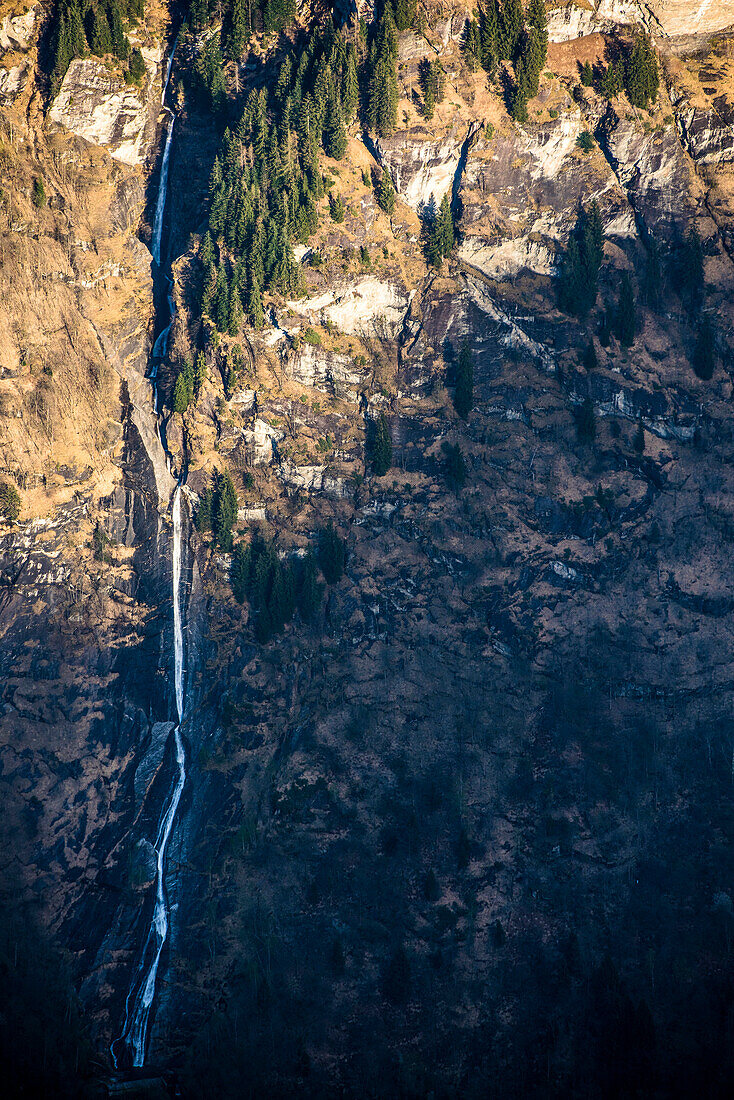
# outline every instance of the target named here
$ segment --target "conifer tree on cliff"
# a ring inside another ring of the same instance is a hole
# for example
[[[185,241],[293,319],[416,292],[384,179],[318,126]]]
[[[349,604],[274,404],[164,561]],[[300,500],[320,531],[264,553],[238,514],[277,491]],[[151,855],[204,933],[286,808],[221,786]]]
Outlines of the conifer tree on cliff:
[[[523,10],[520,0],[503,0],[498,19],[498,56],[500,60],[514,61],[520,42],[524,24]]]
[[[618,305],[615,320],[615,333],[623,347],[631,347],[635,341],[636,321],[636,315],[634,294],[629,274],[625,272],[622,279]]]
[[[397,105],[398,97],[396,67],[397,43],[397,33],[390,11],[385,11],[370,49],[369,66],[370,73],[367,100],[367,117],[370,128],[380,136],[389,136],[394,130],[397,118]]]
[[[323,146],[327,155],[337,160],[342,159],[346,152],[347,146],[347,136],[337,99],[332,85],[328,96],[326,113],[323,132]]]
[[[356,48],[354,43],[350,43],[348,48],[347,57],[342,71],[341,90],[341,105],[344,121],[348,124],[352,122],[356,115],[359,99],[359,89]]]
[[[233,0],[226,42],[226,54],[229,59],[236,60],[242,56],[249,27],[248,13],[245,0]]]
[[[547,59],[548,36],[546,7],[544,0],[530,0],[526,16],[526,28],[535,32],[537,47],[537,69],[538,73],[542,72]]]
[[[595,303],[598,285],[598,274],[603,258],[603,227],[598,206],[595,200],[587,210],[580,210],[574,230],[570,237],[560,265],[559,294],[559,306],[565,312],[579,316],[585,316]]]
[[[466,419],[474,404],[474,370],[473,355],[469,346],[468,341],[464,340],[458,359],[456,371],[456,382],[454,394],[454,405],[457,413],[462,419]]]
[[[625,67],[625,87],[630,103],[641,108],[646,108],[656,100],[659,84],[659,75],[656,55],[647,36],[642,33],[636,37],[632,51]]]

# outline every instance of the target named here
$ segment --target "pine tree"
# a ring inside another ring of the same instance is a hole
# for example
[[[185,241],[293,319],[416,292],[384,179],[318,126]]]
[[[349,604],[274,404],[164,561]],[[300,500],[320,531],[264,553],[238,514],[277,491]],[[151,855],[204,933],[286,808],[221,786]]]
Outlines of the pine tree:
[[[115,56],[122,60],[127,59],[129,52],[129,45],[124,30],[120,8],[116,0],[110,0],[109,13],[111,50]]]
[[[41,208],[45,206],[47,201],[43,179],[39,176],[34,179],[32,198],[33,203],[37,208]]]
[[[193,373],[193,391],[194,399],[198,399],[202,387],[207,375],[206,360],[203,352],[199,352],[195,361]]]
[[[624,272],[622,279],[617,310],[615,317],[615,333],[623,347],[631,347],[635,340],[636,318],[634,294],[629,274]]]
[[[340,161],[345,155],[347,148],[347,135],[336,98],[333,90],[328,100],[323,132],[322,142],[326,155]]]
[[[82,18],[82,14],[76,0],[70,0],[67,11],[68,36],[70,55],[70,59],[84,56],[87,49],[87,43]]]
[[[226,55],[232,60],[237,60],[243,55],[247,34],[250,29],[249,25],[248,12],[245,0],[233,0],[225,49]]]
[[[216,291],[214,296],[213,309],[213,313],[216,326],[219,332],[226,333],[229,325],[229,313],[230,305],[228,280],[225,265],[221,264],[218,270],[217,277]]]
[[[704,317],[699,326],[697,336],[693,360],[693,367],[696,374],[700,379],[708,381],[712,378],[715,370],[716,362],[715,333],[709,317]]]
[[[521,39],[524,23],[523,11],[520,0],[503,0],[499,13],[497,38],[498,56],[500,60],[514,61]]]
[[[312,621],[321,603],[324,588],[318,583],[316,559],[312,551],[309,551],[303,560],[296,581],[296,603],[301,619],[307,623]]]
[[[110,26],[107,18],[106,13],[102,7],[94,7],[91,12],[91,28],[90,49],[95,55],[103,56],[111,52],[111,39]]]
[[[576,424],[577,437],[580,442],[589,443],[594,440],[596,433],[596,417],[593,403],[590,397],[586,397],[582,403],[574,412],[574,417]]]
[[[396,202],[396,196],[394,187],[390,173],[384,167],[377,188],[377,198],[378,204],[383,211],[390,216],[394,213]]]
[[[51,73],[51,87],[53,95],[59,90],[69,66],[73,53],[70,37],[70,29],[66,10],[63,4],[58,4],[57,13],[51,41],[51,56],[52,60]]]
[[[603,227],[598,206],[595,200],[588,209],[579,211],[576,224],[561,260],[559,276],[559,306],[565,312],[579,316],[585,316],[595,303],[598,289],[598,274],[603,258]]]
[[[257,330],[262,329],[264,322],[264,313],[260,289],[257,281],[253,279],[248,293],[247,306],[248,319],[251,326]]]
[[[538,74],[542,72],[547,60],[548,35],[546,6],[544,0],[530,0],[526,15],[526,27],[534,31],[533,40],[534,44],[533,49],[537,52],[534,59]]]
[[[175,413],[182,414],[186,412],[192,399],[192,393],[187,380],[183,372],[177,375],[174,387],[173,400],[173,409]]]
[[[199,505],[196,513],[195,524],[197,531],[202,532],[210,531],[212,529],[214,510],[214,493],[212,487],[210,486],[205,488],[199,499]]]
[[[346,559],[346,547],[344,541],[338,534],[331,520],[326,527],[320,531],[318,546],[318,562],[325,579],[329,585],[337,584],[343,575]]]
[[[4,480],[0,480],[0,517],[2,517],[8,522],[12,524],[18,519],[21,509],[21,498],[15,485],[10,482]]]
[[[433,88],[430,84],[426,84],[424,91],[423,114],[424,119],[429,120],[433,118],[435,111],[435,96]]]
[[[359,88],[356,49],[354,43],[350,43],[348,48],[346,61],[343,68],[341,88],[341,106],[345,124],[351,123],[356,116],[359,100]]]
[[[444,239],[442,226],[433,196],[422,212],[423,226],[424,250],[427,262],[435,267],[440,268],[444,257],[443,246]]]
[[[608,99],[612,99],[620,95],[624,89],[624,69],[622,61],[609,64],[600,81],[599,88],[601,94]]]
[[[583,85],[590,88],[594,82],[594,75],[593,68],[590,62],[586,61],[581,67],[580,78]]]
[[[201,260],[205,267],[208,268],[210,264],[213,264],[215,258],[213,242],[208,228],[201,242],[200,254]]]
[[[545,64],[547,53],[547,28],[541,29],[537,26],[530,24],[523,34],[515,67],[515,87],[512,103],[513,117],[518,121],[527,121],[527,102],[538,94],[539,86],[539,78]]]
[[[396,27],[400,32],[409,29],[412,25],[416,16],[417,4],[416,0],[393,0],[392,7]]]
[[[242,328],[243,320],[243,312],[239,289],[234,282],[230,285],[227,332],[231,336],[237,336]]]
[[[217,288],[217,276],[214,264],[210,263],[207,270],[202,288],[201,309],[202,315],[212,316],[214,299]]]
[[[598,362],[593,339],[592,337],[589,342],[584,353],[583,362],[584,367],[587,372],[595,370],[598,366]]]
[[[345,211],[343,202],[340,195],[335,196],[330,192],[328,197],[329,201],[329,208],[331,219],[336,223],[343,223],[345,218]]]
[[[226,552],[230,551],[232,546],[232,529],[237,519],[237,495],[229,472],[225,470],[218,475],[215,490],[213,523],[215,536],[220,549]]]
[[[528,122],[528,97],[525,90],[524,83],[517,83],[512,92],[510,102],[510,112],[514,120],[519,123],[523,124]]]
[[[368,422],[368,444],[370,463],[375,476],[380,477],[387,473],[392,464],[392,444],[387,419],[382,412],[377,419]]]
[[[498,0],[486,0],[479,10],[480,62],[491,80],[494,76],[500,56],[499,49],[499,7]]]
[[[476,71],[481,63],[481,37],[479,23],[476,17],[466,20],[462,45],[462,50],[465,60],[471,71]]]
[[[659,84],[659,76],[657,59],[653,48],[647,36],[639,33],[636,38],[633,48],[625,67],[625,90],[630,101],[635,107],[646,108],[657,99]]]
[[[465,420],[468,416],[474,404],[474,359],[468,341],[464,339],[458,359],[456,370],[456,381],[453,399],[454,406],[458,415]]]
[[[367,116],[369,127],[382,137],[389,136],[394,130],[397,118],[397,105],[398,97],[396,67],[397,35],[390,12],[385,12],[371,47],[369,66],[370,72],[367,94]]]
[[[645,434],[643,422],[641,418],[638,418],[636,431],[633,441],[633,449],[637,454],[642,455],[645,449]]]
[[[450,254],[455,242],[455,234],[453,218],[447,193],[445,194],[441,202],[437,219],[438,223],[438,232],[440,240],[440,248],[443,256],[447,258]]]

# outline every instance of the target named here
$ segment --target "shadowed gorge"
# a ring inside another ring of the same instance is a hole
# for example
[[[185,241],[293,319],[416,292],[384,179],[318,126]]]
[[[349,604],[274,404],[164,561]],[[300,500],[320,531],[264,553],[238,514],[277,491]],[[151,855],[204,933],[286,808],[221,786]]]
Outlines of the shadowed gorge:
[[[0,1055],[8,1096],[537,1098],[729,1097],[734,1081],[734,636],[732,365],[734,361],[734,6],[721,2],[389,0],[348,5],[77,0],[13,0],[0,7],[0,966],[8,994],[0,1022]]]

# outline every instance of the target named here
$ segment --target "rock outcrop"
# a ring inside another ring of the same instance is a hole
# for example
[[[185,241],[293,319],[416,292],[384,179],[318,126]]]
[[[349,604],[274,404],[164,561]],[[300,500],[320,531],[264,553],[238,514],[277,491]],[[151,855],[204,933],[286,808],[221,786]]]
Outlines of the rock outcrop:
[[[79,59],[72,61],[49,113],[49,120],[94,144],[107,148],[114,158],[128,165],[141,165],[149,153],[154,133],[159,97],[156,86],[160,70],[161,50],[146,49],[144,53],[147,75],[143,90],[127,85],[121,77],[112,75],[102,61],[93,58]]]

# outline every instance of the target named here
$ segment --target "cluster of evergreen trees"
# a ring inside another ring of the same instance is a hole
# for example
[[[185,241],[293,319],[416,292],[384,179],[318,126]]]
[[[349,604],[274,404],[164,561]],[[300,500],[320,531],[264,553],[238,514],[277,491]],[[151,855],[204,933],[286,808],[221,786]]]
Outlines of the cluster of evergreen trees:
[[[182,367],[177,374],[174,386],[173,401],[173,411],[182,414],[186,412],[189,406],[197,400],[201,387],[206,376],[206,366],[204,354],[200,352],[197,356],[194,364],[188,357],[184,362]]]
[[[659,85],[659,73],[657,57],[648,37],[644,34],[638,34],[627,57],[620,57],[605,67],[599,65],[596,69],[587,61],[581,66],[580,75],[582,84],[595,88],[602,95],[611,100],[625,91],[631,104],[641,108],[646,108],[656,101]]]
[[[565,312],[581,317],[585,316],[596,302],[598,287],[598,275],[603,258],[603,227],[598,206],[595,200],[589,208],[579,210],[576,225],[570,237],[560,265],[558,292],[559,307]]]
[[[320,533],[318,543],[318,559],[311,549],[302,559],[286,560],[281,559],[273,542],[257,531],[248,544],[240,543],[234,552],[230,576],[234,596],[240,604],[247,599],[253,609],[255,621],[255,637],[263,645],[282,631],[297,610],[303,622],[312,621],[322,601],[323,586],[318,579],[318,566],[328,584],[337,583],[343,575],[346,555],[345,544],[331,522]]]
[[[279,33],[284,30],[291,24],[296,13],[296,0],[246,0],[233,0],[223,19],[223,43],[227,57],[235,60],[241,57],[247,40],[253,33]],[[204,16],[204,22],[198,25],[204,25],[209,14],[207,10],[215,6],[207,0],[194,0],[192,7],[192,18],[197,21]]]
[[[437,210],[433,197],[422,211],[424,251],[427,261],[435,267],[440,267],[444,258],[449,256],[455,242],[455,227],[448,195],[444,195],[440,205]]]
[[[392,443],[387,418],[383,412],[375,419],[368,419],[366,426],[366,433],[367,455],[373,474],[378,477],[384,476],[392,465]]]
[[[387,169],[383,169],[375,188],[377,201],[379,206],[389,217],[394,213],[396,202],[396,193],[392,179]]]
[[[398,46],[398,30],[390,6],[385,6],[381,16],[376,21],[371,36],[366,67],[366,119],[369,129],[384,137],[389,136],[394,131],[396,123],[398,95],[396,65]]]
[[[508,95],[510,111],[517,121],[527,121],[527,104],[538,92],[540,75],[546,63],[548,39],[546,10],[544,0],[531,0],[524,14],[521,0],[480,0],[479,6],[471,20],[467,21],[464,39],[464,54],[471,68],[475,70],[481,65],[492,79],[496,74],[498,63],[505,59],[514,65],[515,82]]]
[[[455,376],[455,384],[453,400],[457,414],[463,419],[467,418],[474,404],[474,358],[468,340],[464,340],[456,363]]]
[[[249,545],[239,544],[233,556],[230,577],[234,595],[239,603],[248,600],[255,614],[255,636],[261,644],[267,643],[292,619],[296,608],[295,578],[290,563],[281,561],[273,542],[256,532]]]
[[[111,54],[123,60],[128,58],[130,49],[123,22],[127,18],[138,18],[143,16],[143,0],[57,0],[51,32],[50,56],[51,92],[56,95],[72,60],[90,52],[99,56]]]
[[[237,519],[237,494],[230,475],[226,470],[216,474],[213,480],[213,484],[205,489],[201,496],[195,519],[195,526],[199,532],[212,532],[220,549],[225,552],[231,552],[233,541],[232,531]]]
[[[445,74],[443,68],[437,59],[423,59],[418,70],[423,91],[424,100],[423,113],[426,120],[433,118],[436,104],[443,101],[445,90]]]
[[[359,91],[356,50],[330,25],[319,35],[312,36],[300,51],[289,50],[283,58],[271,91],[265,88],[251,91],[240,123],[234,135],[227,129],[211,173],[210,190],[209,235],[203,239],[200,255],[205,271],[201,311],[211,317],[220,331],[237,334],[244,313],[255,328],[263,324],[262,293],[271,288],[282,293],[298,293],[301,277],[291,248],[295,240],[305,242],[318,224],[316,203],[325,194],[319,163],[319,149],[339,160],[347,149],[346,127],[357,114]]]

